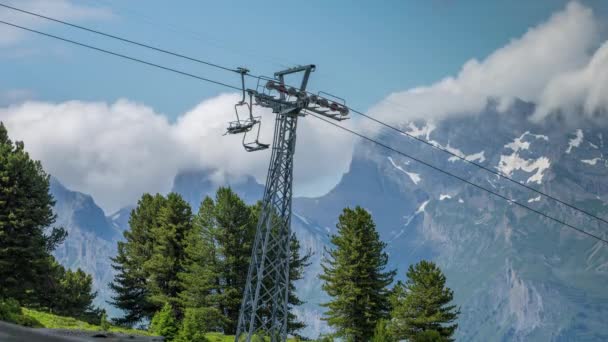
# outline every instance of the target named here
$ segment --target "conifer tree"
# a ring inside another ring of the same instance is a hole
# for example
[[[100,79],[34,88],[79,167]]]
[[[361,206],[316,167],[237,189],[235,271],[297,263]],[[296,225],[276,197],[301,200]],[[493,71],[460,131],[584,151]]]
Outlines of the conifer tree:
[[[288,301],[289,308],[287,329],[288,333],[294,336],[299,337],[298,331],[306,327],[305,323],[297,318],[293,311],[294,308],[305,303],[297,296],[295,282],[303,278],[305,268],[310,265],[310,260],[312,253],[308,250],[302,257],[300,253],[300,243],[295,234],[293,232],[290,239],[290,253],[289,278]]]
[[[44,294],[46,282],[43,276],[49,268],[53,259],[50,254],[66,237],[66,231],[60,228],[53,228],[49,235],[45,235],[45,229],[53,224],[56,218],[52,210],[54,203],[53,199],[49,192],[49,177],[43,169],[40,161],[33,161],[25,150],[22,142],[11,142],[4,124],[0,122],[0,297],[10,297],[25,303],[35,304],[38,300],[38,296]]]
[[[217,190],[215,201],[209,198],[204,199],[195,222],[201,225],[202,236],[207,240],[207,245],[216,247],[211,251],[210,271],[215,275],[215,291],[217,295],[214,300],[217,304],[217,308],[222,312],[225,318],[223,329],[226,334],[235,334],[240,307],[248,270],[251,251],[257,221],[257,217],[251,207],[247,205],[229,188],[222,187]]]
[[[407,274],[407,280],[405,284],[400,282],[395,286],[391,298],[392,308],[391,315],[392,319],[389,325],[389,329],[393,337],[397,339],[406,339],[414,341],[431,341],[434,336],[440,336],[439,341],[453,341],[452,337],[457,327],[456,320],[460,312],[455,305],[450,304],[453,299],[453,291],[446,287],[446,277],[435,263],[424,260],[415,265],[410,265]]]
[[[206,338],[205,333],[216,330],[218,327],[212,322],[218,322],[219,320],[217,316],[220,315],[219,311],[214,308],[187,308],[178,334],[175,341],[180,342],[206,342],[210,341]]]
[[[224,319],[221,320],[222,330],[228,334],[233,334],[235,331],[251,255],[251,250],[260,210],[260,203],[250,206],[246,205],[230,188],[219,188],[214,200],[208,197],[203,200],[197,214],[193,220],[194,230],[186,240],[186,251],[187,256],[183,273],[178,276],[183,284],[184,290],[180,295],[182,306],[194,308],[216,308]],[[290,309],[303,303],[296,295],[294,282],[302,278],[304,269],[308,264],[310,253],[300,256],[300,244],[293,234],[291,240],[289,303]],[[304,327],[304,323],[298,320],[294,314],[290,313],[288,319],[288,332],[295,335],[298,330]]]
[[[179,328],[178,322],[175,317],[174,309],[169,303],[165,303],[159,311],[155,313],[151,321],[149,329],[151,333],[161,336],[165,337],[165,341],[172,341],[176,336],[178,332]]]
[[[395,341],[391,336],[388,331],[387,326],[387,321],[384,319],[382,319],[377,322],[371,341],[372,342],[388,342]]]
[[[92,290],[93,282],[92,276],[79,269],[75,271],[69,270],[65,271],[63,277],[59,279],[60,290],[60,295],[54,300],[53,307],[55,312],[61,315],[96,321],[100,318],[101,310],[94,307],[92,303],[98,293]]]
[[[367,211],[360,207],[354,209],[346,208],[340,216],[337,226],[338,234],[331,237],[331,242],[335,247],[328,252],[322,263],[323,273],[320,277],[324,282],[323,288],[332,298],[330,302],[323,304],[328,309],[324,318],[335,330],[337,336],[353,341],[369,341],[372,337],[375,326],[380,319],[387,318],[389,307],[387,286],[392,283],[396,271],[385,271],[388,260],[388,256],[384,251],[386,244],[380,240],[371,216]]]
[[[218,261],[216,258],[216,247],[214,243],[214,237],[203,227],[213,227],[213,200],[207,197],[202,203],[198,213],[193,220],[193,230],[186,236],[185,243],[185,247],[186,257],[184,261],[184,270],[177,276],[182,283],[183,290],[179,295],[181,306],[186,308],[186,315],[189,309],[195,309],[199,310],[206,309],[218,311],[218,315],[209,315],[207,318],[207,324],[218,326],[225,322],[219,313],[220,285],[220,275],[221,271],[218,267]],[[217,321],[211,322],[216,317]]]
[[[157,225],[153,226],[151,232],[154,237],[151,258],[144,263],[144,270],[149,275],[148,286],[151,302],[156,304],[169,303],[174,308],[177,318],[181,318],[182,312],[178,296],[184,290],[183,285],[179,280],[178,275],[183,273],[186,259],[186,238],[192,231],[192,215],[190,206],[181,196],[175,193],[170,193],[167,197],[165,205],[161,207],[158,213]]]
[[[160,194],[154,195],[144,194],[131,214],[129,221],[129,229],[123,233],[125,241],[118,242],[118,251],[116,257],[112,258],[112,266],[117,272],[110,287],[115,293],[111,303],[123,311],[124,316],[113,320],[117,324],[130,326],[152,317],[156,311],[160,310],[161,306],[150,301],[150,292],[147,282],[149,274],[144,268],[144,263],[152,257],[155,240],[153,230],[158,224],[158,214],[160,210],[166,203],[166,199]]]

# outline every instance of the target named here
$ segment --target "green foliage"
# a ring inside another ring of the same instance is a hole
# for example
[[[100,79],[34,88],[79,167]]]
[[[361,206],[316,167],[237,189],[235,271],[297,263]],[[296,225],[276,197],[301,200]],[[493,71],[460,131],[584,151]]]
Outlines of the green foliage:
[[[110,329],[110,324],[107,318],[107,315],[104,309],[100,321],[100,327],[102,331],[109,331]]]
[[[308,250],[305,255],[301,256],[300,253],[300,243],[294,232],[290,239],[290,250],[289,279],[288,302],[289,308],[287,329],[289,334],[290,334],[297,338],[301,337],[296,333],[305,327],[305,323],[297,319],[296,315],[291,311],[295,307],[305,303],[297,296],[296,291],[295,282],[303,278],[305,268],[310,265],[310,260],[312,253]]]
[[[179,275],[185,290],[180,296],[184,307],[215,307],[223,314],[222,330],[230,335],[235,333],[242,298],[248,271],[252,245],[261,207],[259,203],[249,207],[229,188],[219,188],[214,199],[207,197],[202,201],[199,211],[193,220],[194,232],[187,240],[187,261],[185,265],[185,272]],[[295,293],[294,282],[302,278],[304,269],[308,264],[310,253],[300,257],[300,245],[294,234],[290,239],[291,244],[289,302],[290,308],[303,304]],[[298,321],[295,315],[290,313],[288,319],[288,333],[293,334],[305,326],[303,322]]]
[[[41,324],[35,319],[24,314],[22,309],[18,301],[13,299],[0,299],[0,321],[4,321],[13,323],[29,327],[41,327]]]
[[[453,298],[453,291],[445,286],[446,278],[435,263],[424,260],[415,265],[410,265],[407,274],[407,280],[405,284],[399,282],[395,287],[391,296],[392,310],[391,314],[392,320],[388,328],[395,339],[406,339],[416,341],[436,341],[435,337],[438,332],[441,341],[450,341],[457,327],[454,322],[457,318],[460,312],[455,305],[449,305]]]
[[[45,229],[53,224],[56,218],[52,210],[54,202],[49,192],[49,177],[44,171],[40,162],[31,160],[22,142],[12,142],[4,125],[0,122],[0,297],[13,298],[25,303],[36,303],[39,295],[45,292],[46,282],[44,275],[48,269],[50,254],[58,244],[62,242],[66,235],[65,230],[58,228],[53,228],[49,235],[45,235]]]
[[[190,308],[209,313],[204,321],[211,330],[219,330],[229,334],[235,333],[259,213],[259,205],[248,206],[229,188],[219,188],[214,199],[208,197],[203,200],[197,214],[193,216],[187,203],[178,194],[169,194],[166,198],[160,195],[144,195],[131,215],[130,222],[131,229],[125,232],[125,242],[118,243],[118,255],[112,261],[117,273],[111,287],[117,293],[112,303],[125,312],[125,316],[116,320],[116,323],[131,326],[152,317],[163,303],[170,303],[175,312],[177,320],[181,320]],[[289,298],[290,307],[303,304],[296,295],[293,282],[301,278],[311,255],[299,256],[300,245],[294,235],[291,241],[290,275],[291,279]],[[293,333],[305,325],[290,314],[289,321],[289,332]],[[213,311],[221,314],[211,315]]]
[[[26,308],[22,308],[23,313],[26,318],[38,322],[38,327],[53,329],[74,329],[90,331],[102,331],[101,327],[87,322],[70,317],[60,316],[44,312]],[[121,327],[110,326],[109,331],[122,333],[132,335],[139,335],[152,336],[147,331],[121,328]]]
[[[12,297],[27,306],[79,317],[89,317],[96,312],[91,303],[97,294],[92,291],[92,278],[80,270],[71,271],[58,264],[51,253],[68,235],[63,228],[52,228],[47,236],[44,231],[57,219],[53,213],[54,200],[49,193],[49,177],[42,168],[40,162],[31,160],[22,142],[10,142],[5,126],[0,122],[0,297]]]
[[[41,275],[45,283],[45,291],[41,291],[36,297],[36,302],[28,301],[28,307],[51,312],[56,314],[73,317],[86,320],[90,322],[95,322],[99,320],[101,313],[100,309],[93,307],[92,303],[96,296],[96,292],[92,290],[93,281],[91,276],[79,269],[75,271],[67,270],[52,257],[48,257],[45,274]]]
[[[147,282],[149,275],[143,264],[152,257],[155,240],[153,230],[158,224],[158,214],[167,201],[161,194],[154,195],[144,194],[131,214],[129,221],[130,229],[123,233],[125,242],[118,242],[118,248],[117,256],[112,259],[112,266],[117,273],[110,287],[116,294],[113,298],[112,304],[124,312],[124,316],[113,320],[118,325],[132,326],[144,320],[150,319],[156,311],[160,310],[161,305],[152,303],[149,299],[150,293]]]
[[[21,314],[21,309],[20,305],[18,301],[13,299],[7,299],[5,300],[0,300],[0,320],[5,321],[12,321],[13,316]]]
[[[332,342],[334,341],[333,337],[326,335],[321,335],[317,341],[320,342]]]
[[[166,341],[172,341],[175,337],[178,331],[178,323],[175,317],[174,311],[172,307],[169,303],[165,303],[161,310],[156,313],[152,318],[149,330],[153,334],[165,337]]]
[[[144,263],[144,269],[149,276],[148,288],[150,295],[149,299],[155,304],[170,303],[176,311],[178,318],[182,317],[182,310],[179,305],[178,295],[185,289],[177,276],[184,271],[184,262],[186,258],[186,250],[185,239],[192,230],[192,215],[190,205],[177,193],[172,193],[167,196],[166,204],[159,210],[157,225],[152,227],[151,231],[154,237],[154,243],[152,247],[152,257]]]
[[[377,323],[372,337],[370,341],[373,342],[387,342],[394,341],[389,333],[388,329],[387,328],[387,321],[383,319],[382,319],[377,322]]]
[[[58,305],[61,305],[55,311],[60,314],[75,317],[84,317],[96,310],[92,306],[92,302],[96,296],[96,292],[92,292],[92,277],[78,268],[76,271],[67,270],[64,277],[60,279],[60,287],[62,291]]]
[[[242,297],[247,277],[252,246],[255,236],[255,231],[257,223],[257,216],[251,207],[247,205],[229,188],[218,188],[214,202],[208,198],[204,200],[199,213],[198,224],[200,224],[203,236],[209,237],[209,241],[215,247],[213,253],[212,269],[216,275],[215,279],[217,298],[217,307],[224,315],[226,319],[223,329],[226,334],[235,334]]]
[[[438,331],[434,330],[427,330],[419,333],[414,337],[412,339],[413,342],[441,342],[448,341],[448,339],[442,336]]]
[[[346,208],[340,216],[337,226],[339,234],[331,236],[331,241],[335,248],[327,251],[327,255],[324,259],[322,265],[324,273],[319,277],[324,281],[323,288],[332,298],[331,302],[323,304],[327,309],[325,320],[336,329],[336,336],[353,341],[369,341],[376,325],[379,320],[387,317],[389,308],[387,287],[393,280],[396,271],[384,271],[388,261],[388,257],[384,250],[386,244],[380,240],[373,221],[370,214],[359,206],[354,209]]]
[[[199,212],[193,219],[193,230],[185,237],[185,245],[186,257],[184,261],[184,269],[178,276],[184,289],[179,296],[183,307],[191,308],[218,307],[220,295],[218,287],[219,277],[221,270],[218,265],[216,249],[213,236],[207,228],[211,219],[214,204],[211,199],[207,198],[202,202]]]
[[[206,342],[210,340],[206,337],[206,333],[210,331],[218,328],[217,323],[219,321],[220,312],[214,308],[187,308],[182,323],[179,333],[175,341],[180,342]]]

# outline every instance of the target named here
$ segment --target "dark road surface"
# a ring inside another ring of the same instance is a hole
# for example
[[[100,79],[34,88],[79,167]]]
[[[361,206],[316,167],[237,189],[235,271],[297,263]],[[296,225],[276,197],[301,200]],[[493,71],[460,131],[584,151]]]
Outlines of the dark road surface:
[[[99,342],[106,341],[110,342],[121,341],[142,342],[163,341],[163,337],[150,337],[112,333],[95,332],[58,329],[36,329],[28,328],[0,321],[0,342],[81,342],[86,342],[95,341]]]

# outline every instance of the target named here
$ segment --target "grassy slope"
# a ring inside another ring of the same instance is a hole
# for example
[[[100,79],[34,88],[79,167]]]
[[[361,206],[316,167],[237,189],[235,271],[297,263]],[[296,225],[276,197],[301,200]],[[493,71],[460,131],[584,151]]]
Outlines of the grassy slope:
[[[31,318],[40,323],[39,327],[57,329],[68,329],[96,331],[101,331],[101,327],[97,325],[93,325],[83,321],[80,321],[74,318],[59,316],[44,312],[42,312],[25,308],[22,308],[22,312],[24,316]],[[131,334],[151,336],[151,334],[146,331],[133,329],[129,329],[112,326],[110,329],[111,332],[115,332],[127,334]]]
[[[60,329],[88,330],[91,331],[101,331],[100,326],[90,324],[86,322],[80,321],[74,318],[59,316],[44,312],[42,312],[25,308],[22,308],[23,315],[40,323],[37,327],[43,328]],[[129,329],[112,326],[109,331],[114,332],[126,334],[152,336],[149,332],[143,330]],[[207,336],[210,342],[234,342],[234,336],[229,336],[218,333],[208,333]],[[293,341],[292,339],[288,339],[288,341]]]

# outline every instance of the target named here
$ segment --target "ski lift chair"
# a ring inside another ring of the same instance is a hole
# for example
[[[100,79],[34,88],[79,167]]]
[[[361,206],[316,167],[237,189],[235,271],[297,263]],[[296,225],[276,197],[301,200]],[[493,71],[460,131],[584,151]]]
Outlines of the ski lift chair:
[[[237,68],[237,71],[241,74],[242,86],[242,99],[235,106],[236,121],[229,122],[226,134],[243,134],[243,146],[247,152],[251,152],[266,149],[270,145],[259,142],[259,137],[261,125],[261,117],[254,117],[252,113],[252,93],[249,93],[249,104],[246,100],[245,91],[245,84],[244,77],[248,70],[244,68]],[[249,117],[246,119],[240,119],[238,107],[246,107]],[[255,140],[247,140],[247,133],[257,126],[256,136]]]

